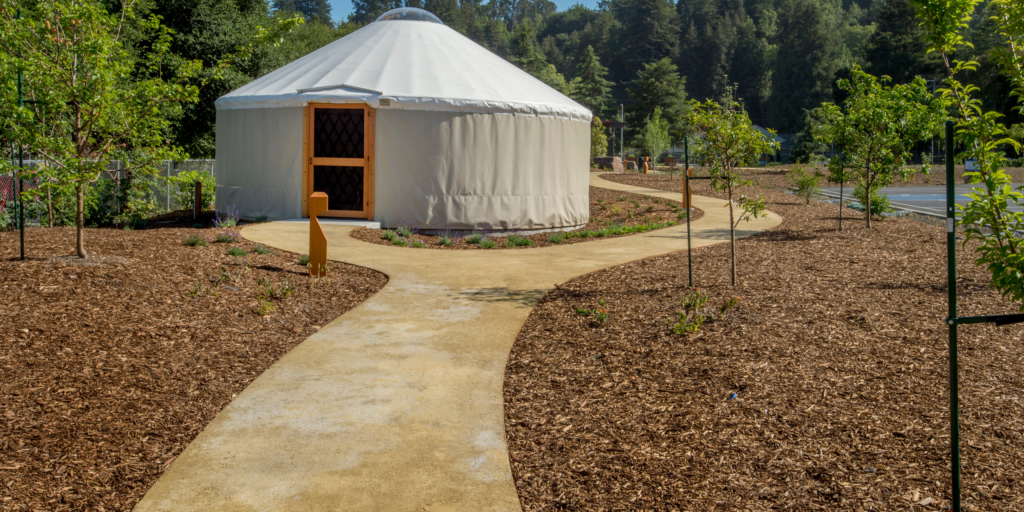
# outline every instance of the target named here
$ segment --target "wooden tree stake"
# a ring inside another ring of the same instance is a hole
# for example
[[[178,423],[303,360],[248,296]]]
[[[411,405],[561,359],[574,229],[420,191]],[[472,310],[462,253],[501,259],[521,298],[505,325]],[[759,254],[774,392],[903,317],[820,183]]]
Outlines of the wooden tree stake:
[[[309,203],[309,212],[310,224],[309,233],[310,237],[309,246],[309,271],[311,276],[316,276],[321,277],[326,275],[327,253],[327,242],[325,234],[316,216],[328,210],[328,196],[323,192],[315,192],[310,196]]]

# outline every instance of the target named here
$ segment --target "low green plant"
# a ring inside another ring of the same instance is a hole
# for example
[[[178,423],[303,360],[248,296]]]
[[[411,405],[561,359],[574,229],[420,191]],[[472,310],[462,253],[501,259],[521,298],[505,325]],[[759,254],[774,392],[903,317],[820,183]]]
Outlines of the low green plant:
[[[421,248],[426,247],[426,245],[422,240],[418,239],[411,239],[409,242],[409,246],[413,248]]]
[[[550,243],[559,244],[565,240],[569,236],[563,232],[556,232],[548,234],[548,240]]]
[[[638,201],[634,200],[630,200],[629,202],[633,205],[633,207],[638,209],[640,208],[640,204]]]
[[[438,244],[445,247],[449,247],[455,244],[453,237],[447,234],[441,234],[438,239]]]
[[[592,317],[592,323],[595,323],[599,325],[604,325],[608,318],[608,311],[606,307],[606,302],[603,298],[598,301],[598,307],[591,309],[576,308],[575,312],[579,315],[587,317]]]
[[[675,334],[695,333],[706,323],[722,318],[742,300],[740,297],[728,297],[718,309],[707,308],[708,296],[698,288],[685,296],[681,300],[681,308],[677,313],[675,324],[671,326],[671,331]]]
[[[395,246],[405,247],[409,245],[407,239],[399,237],[398,237],[391,240],[391,244]]]
[[[870,203],[871,209],[871,215],[884,220],[884,213],[890,213],[896,210],[891,205],[888,195],[879,193],[877,187],[871,191]],[[863,205],[868,203],[866,202],[865,189],[862,185],[858,185],[854,190],[853,195],[861,205],[860,210],[864,209]]]
[[[299,260],[299,264],[303,266],[308,266],[309,264],[310,259],[308,254],[300,254]]]
[[[680,220],[686,220],[686,217],[689,217],[690,214],[685,211],[682,211],[678,213],[680,214],[675,217]]]
[[[649,205],[646,207],[646,211],[648,212],[652,212],[654,210],[654,206],[653,205]]]
[[[272,250],[264,246],[260,245],[256,245],[252,252],[254,252],[261,255],[273,254]]]
[[[483,234],[474,232],[466,237],[466,243],[471,244],[480,244],[485,238]]]
[[[239,241],[241,237],[238,232],[232,232],[228,231],[228,232],[219,233],[215,235],[216,241],[220,243],[234,243]]]
[[[231,247],[226,251],[226,255],[236,257],[241,257],[246,255],[249,253],[245,249],[238,247]]]
[[[261,216],[257,216],[254,220],[254,223],[264,223],[268,222],[268,216],[266,215],[259,215]]]
[[[403,226],[399,227],[395,230],[398,235],[404,238],[408,238],[412,236],[414,232],[411,228]]]
[[[286,279],[280,284],[276,284],[267,279],[259,278],[257,282],[258,290],[258,297],[268,300],[282,300],[286,299],[296,291],[295,287]]]
[[[626,201],[626,197],[618,197],[617,200],[620,201]]]
[[[480,247],[484,249],[492,249],[497,247],[497,243],[493,240],[489,238],[484,238],[479,242]]]
[[[816,169],[812,172],[802,165],[796,165],[789,170],[788,177],[791,187],[795,195],[805,200],[809,206],[812,197],[820,192],[819,184],[824,175],[820,170]]]
[[[599,203],[599,204],[604,202],[604,200],[602,199],[597,199],[596,202]]]
[[[206,239],[200,234],[187,235],[183,240],[183,244],[187,246],[198,247],[206,247],[207,243]]]
[[[270,314],[276,310],[275,306],[268,300],[260,296],[257,300],[257,305],[255,309],[255,313],[260,316],[265,316]]]
[[[516,247],[531,246],[533,241],[524,236],[517,234],[512,234],[507,237],[506,242],[507,247]]]
[[[382,234],[382,236],[385,240],[392,241],[400,237],[399,236],[399,235],[393,231],[389,229],[385,229]]]

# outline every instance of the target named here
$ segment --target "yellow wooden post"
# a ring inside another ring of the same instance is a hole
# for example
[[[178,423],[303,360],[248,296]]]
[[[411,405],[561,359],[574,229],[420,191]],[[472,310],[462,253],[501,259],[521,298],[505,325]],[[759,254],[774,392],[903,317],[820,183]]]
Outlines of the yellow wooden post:
[[[649,157],[644,157],[644,163],[643,165],[644,173],[647,174],[649,173]]]
[[[327,256],[327,243],[325,234],[316,216],[328,210],[328,196],[323,192],[314,192],[310,197],[308,202],[310,223],[309,234],[310,234],[309,251],[309,271],[311,276],[322,276],[326,275]]]

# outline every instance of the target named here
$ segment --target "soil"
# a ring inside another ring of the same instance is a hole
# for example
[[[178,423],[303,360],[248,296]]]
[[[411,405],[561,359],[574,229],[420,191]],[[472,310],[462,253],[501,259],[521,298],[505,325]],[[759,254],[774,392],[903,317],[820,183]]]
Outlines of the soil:
[[[694,281],[715,309],[732,297],[742,297],[736,308],[692,334],[672,334],[681,298],[689,293],[686,252],[644,259],[579,277],[548,293],[529,316],[509,356],[505,379],[506,430],[514,478],[524,510],[943,510],[950,505],[947,327],[946,250],[944,229],[903,219],[886,219],[865,230],[862,213],[847,211],[843,231],[837,231],[838,205],[816,202],[808,206],[791,194],[762,188],[745,192],[766,196],[768,208],[785,219],[778,228],[737,242],[739,284],[730,287],[728,243],[694,250]],[[1024,510],[1024,342],[1024,326],[960,326],[960,397],[965,511]],[[960,315],[1015,313],[1019,309],[989,288],[990,275],[972,263],[972,243],[959,253]],[[663,190],[675,186],[663,175],[617,174],[605,179]],[[598,324],[593,316],[576,310],[607,309],[607,321]],[[695,184],[695,194],[714,195],[705,182]]]
[[[582,231],[596,231],[616,225],[625,226],[635,226],[643,224],[662,224],[665,228],[680,222],[685,222],[685,209],[679,209],[679,201],[671,201],[649,196],[594,187],[590,187],[590,216],[588,224],[582,228],[567,233],[578,233]],[[480,245],[466,242],[466,236],[476,231],[451,231],[454,243],[449,246],[439,245],[439,235],[420,234],[414,230],[410,240],[418,240],[424,242],[424,248],[453,250],[481,250]],[[530,240],[531,245],[510,247],[506,244],[509,237],[486,235],[498,244],[492,249],[524,249],[557,245],[548,239],[553,233],[534,233],[521,235]],[[359,240],[380,245],[393,245],[384,236],[387,230],[360,228],[352,231],[351,236]],[[625,235],[601,235],[565,238],[558,245],[564,245],[589,241],[599,238],[612,238]],[[700,209],[691,208],[692,221],[698,219],[704,214]],[[485,230],[476,233],[487,234]]]
[[[142,230],[86,229],[85,240],[94,257],[84,262],[73,257],[75,229],[29,228],[26,233],[27,261],[17,260],[17,233],[0,233],[0,431],[0,510],[130,510],[173,460],[230,400],[279,358],[319,328],[380,290],[388,280],[384,274],[335,262],[329,281],[312,282],[297,255],[276,250],[271,254],[248,254],[248,271],[241,260],[225,255],[227,247],[255,248],[254,243],[210,243],[205,247],[185,247],[183,237],[199,233],[208,238],[228,230],[166,227]],[[275,310],[263,317],[256,313],[261,280],[278,288],[286,281],[296,288],[290,297],[270,302]],[[227,280],[214,286],[222,272]],[[192,296],[199,284],[204,290]]]

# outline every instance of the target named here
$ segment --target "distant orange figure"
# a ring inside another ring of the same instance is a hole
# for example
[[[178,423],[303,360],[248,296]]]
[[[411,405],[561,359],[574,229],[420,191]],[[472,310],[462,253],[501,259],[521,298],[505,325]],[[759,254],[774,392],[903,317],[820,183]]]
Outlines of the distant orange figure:
[[[649,157],[644,157],[644,173],[647,174],[649,173]]]
[[[314,192],[310,197],[309,204],[310,226],[309,232],[310,236],[309,249],[309,268],[310,276],[316,276],[321,277],[327,274],[327,243],[325,234],[316,216],[328,210],[328,198],[326,194],[322,192]]]

